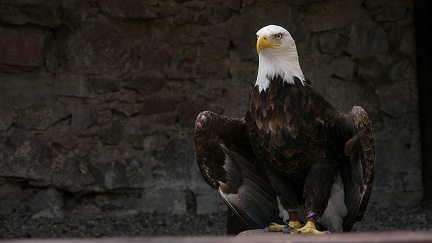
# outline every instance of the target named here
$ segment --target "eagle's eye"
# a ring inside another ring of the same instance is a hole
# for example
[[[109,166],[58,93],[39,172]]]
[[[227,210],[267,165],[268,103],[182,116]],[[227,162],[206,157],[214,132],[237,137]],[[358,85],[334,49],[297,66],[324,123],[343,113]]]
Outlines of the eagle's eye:
[[[282,38],[282,34],[280,33],[279,33],[275,35],[275,38],[280,39]]]

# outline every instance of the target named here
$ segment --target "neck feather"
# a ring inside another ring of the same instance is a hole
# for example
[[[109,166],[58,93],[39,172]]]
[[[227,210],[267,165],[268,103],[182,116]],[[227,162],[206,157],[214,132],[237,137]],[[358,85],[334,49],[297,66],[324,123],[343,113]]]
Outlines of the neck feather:
[[[293,55],[278,55],[278,53],[266,53],[260,52],[259,57],[259,63],[257,79],[255,85],[258,86],[260,92],[268,88],[271,80],[279,76],[283,79],[283,81],[294,85],[294,77],[298,77],[304,86],[304,76],[299,63],[297,53],[290,53]]]

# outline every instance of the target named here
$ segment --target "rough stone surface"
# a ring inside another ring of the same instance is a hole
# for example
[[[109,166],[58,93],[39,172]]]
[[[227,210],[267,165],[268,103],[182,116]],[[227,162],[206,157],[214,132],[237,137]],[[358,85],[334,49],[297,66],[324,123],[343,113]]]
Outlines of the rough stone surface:
[[[195,163],[193,147],[193,126],[196,115],[203,110],[210,110],[233,117],[241,117],[245,114],[248,92],[255,80],[258,60],[255,49],[255,32],[266,24],[280,24],[288,29],[296,41],[301,65],[308,80],[339,110],[347,113],[353,105],[361,105],[369,112],[375,134],[377,155],[377,171],[370,206],[378,211],[389,206],[407,206],[418,203],[422,198],[422,180],[416,80],[415,46],[412,1],[257,1],[253,0],[207,1],[100,1],[80,0],[76,1],[6,0],[0,2],[0,122],[0,216],[24,224],[16,218],[24,214],[36,224],[47,221],[66,222],[70,214],[86,216],[102,215],[108,219],[119,216],[140,218],[142,214],[201,215],[224,213],[224,203],[203,180]],[[96,236],[112,235],[94,223],[85,226],[74,220],[56,233],[72,229]],[[145,234],[147,224],[133,229],[130,235]],[[17,234],[1,233],[11,237],[24,237]]]

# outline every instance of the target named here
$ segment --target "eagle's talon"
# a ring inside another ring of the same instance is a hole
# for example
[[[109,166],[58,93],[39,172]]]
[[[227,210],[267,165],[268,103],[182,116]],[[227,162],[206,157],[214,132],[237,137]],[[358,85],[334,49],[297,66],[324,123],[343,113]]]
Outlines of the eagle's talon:
[[[282,233],[283,232],[285,234],[290,234],[296,230],[295,228],[288,225],[284,225]]]
[[[315,235],[322,234],[330,234],[330,232],[328,231],[320,231],[316,229],[315,224],[314,222],[310,221],[308,221],[304,227],[295,230],[296,235],[305,234],[311,234]]]
[[[278,224],[274,222],[273,222],[268,225],[270,226],[267,226],[264,230],[268,232],[283,232],[285,226],[283,225]]]

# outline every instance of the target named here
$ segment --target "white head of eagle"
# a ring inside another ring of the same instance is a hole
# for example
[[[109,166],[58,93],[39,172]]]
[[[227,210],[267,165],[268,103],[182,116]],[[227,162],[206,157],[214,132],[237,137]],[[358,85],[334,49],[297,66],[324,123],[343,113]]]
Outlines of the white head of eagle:
[[[260,92],[267,89],[272,79],[276,78],[279,76],[286,82],[294,84],[294,77],[300,79],[303,85],[304,80],[304,76],[299,63],[297,50],[295,42],[288,31],[282,27],[275,25],[267,25],[256,32],[257,40],[256,47],[259,58],[259,62],[257,78],[255,86],[258,86]]]

